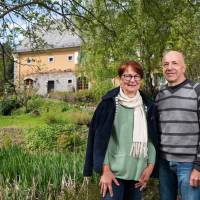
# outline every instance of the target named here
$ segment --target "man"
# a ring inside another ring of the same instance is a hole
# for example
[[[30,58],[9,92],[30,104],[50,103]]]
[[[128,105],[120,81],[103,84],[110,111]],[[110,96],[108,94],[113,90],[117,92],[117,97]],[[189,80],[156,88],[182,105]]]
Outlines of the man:
[[[164,55],[162,62],[163,72],[164,76],[168,83],[158,94],[156,98],[160,136],[160,162],[159,169],[160,191],[160,200],[176,200],[177,195],[181,196],[181,200],[200,200],[200,84],[192,82],[191,80],[186,79],[185,73],[186,67],[182,53],[175,51],[170,51]]]

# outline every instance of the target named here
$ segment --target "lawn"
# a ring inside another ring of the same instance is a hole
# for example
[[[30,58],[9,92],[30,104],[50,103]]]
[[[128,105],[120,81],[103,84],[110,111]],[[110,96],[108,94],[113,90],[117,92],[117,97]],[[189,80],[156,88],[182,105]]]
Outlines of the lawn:
[[[22,115],[8,116],[0,116],[0,128],[27,128],[40,126],[45,124],[45,121],[41,119],[43,118],[41,117],[35,117],[28,114],[20,114]]]
[[[30,103],[28,109],[30,110],[29,113],[26,113],[24,108],[20,108],[16,110],[9,116],[1,116],[0,114],[0,128],[30,128],[39,127],[45,125],[45,124],[61,122],[66,123],[71,123],[75,122],[81,118],[87,118],[87,120],[90,120],[93,111],[89,111],[81,109],[78,105],[72,104],[67,103],[62,101],[49,99],[43,100],[45,99],[41,99],[34,102]]]

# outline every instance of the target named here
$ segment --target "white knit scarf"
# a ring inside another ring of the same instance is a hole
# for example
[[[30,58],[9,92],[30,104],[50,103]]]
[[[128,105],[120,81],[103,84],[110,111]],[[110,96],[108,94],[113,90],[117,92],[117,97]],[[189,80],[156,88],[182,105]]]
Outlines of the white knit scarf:
[[[124,93],[121,87],[120,86],[120,91],[118,95],[118,100],[120,104],[126,107],[130,108],[134,108],[134,125],[132,137],[132,146],[129,154],[136,158],[147,157],[147,143],[148,139],[147,132],[147,127],[146,116],[144,110],[142,98],[138,90],[135,96],[131,98],[124,94]]]

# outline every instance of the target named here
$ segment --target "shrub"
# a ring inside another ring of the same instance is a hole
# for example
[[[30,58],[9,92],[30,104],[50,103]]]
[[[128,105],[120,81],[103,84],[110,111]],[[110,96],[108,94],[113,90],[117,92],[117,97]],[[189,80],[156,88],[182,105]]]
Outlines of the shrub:
[[[81,134],[79,133],[84,133],[86,136],[85,132],[88,130],[84,127],[80,127],[73,124],[67,124],[65,125],[48,125],[41,127],[34,128],[30,129],[25,132],[25,142],[28,149],[35,150],[39,149],[44,150],[51,150],[55,149],[59,150],[63,150],[65,149],[70,151],[77,147],[78,146],[85,143],[85,137]]]
[[[55,127],[49,126],[45,126],[41,127],[29,129],[25,132],[25,140],[26,146],[30,149],[37,150],[35,149],[49,150],[53,148],[55,148],[56,144],[56,132]]]
[[[57,99],[61,99],[65,102],[74,103],[78,103],[82,102],[84,103],[95,102],[96,100],[94,95],[92,91],[90,90],[78,90],[80,91],[72,92],[67,92],[57,93],[59,92],[52,93],[48,96],[51,98]]]
[[[44,99],[42,97],[38,96],[33,96],[28,100],[27,105],[27,111],[28,113],[30,112],[34,112],[32,111],[38,110],[42,107],[44,103]]]
[[[0,113],[3,115],[11,115],[12,111],[15,109],[20,107],[20,104],[16,96],[14,95],[10,96],[8,96],[3,98],[0,102]]]
[[[81,137],[75,132],[72,134],[70,134],[62,133],[57,136],[57,145],[58,149],[62,150],[66,149],[70,151],[76,150],[75,149],[80,143],[81,145]]]
[[[65,103],[66,104],[62,105],[61,110],[61,112],[65,112],[70,110],[71,108],[71,106],[69,104]]]
[[[26,111],[25,107],[21,107],[12,111],[12,115],[16,115],[15,116],[24,114]]]
[[[91,102],[95,102],[96,100],[96,99],[93,92],[90,90],[80,90],[75,93],[76,95],[77,101],[80,102],[88,103]]]

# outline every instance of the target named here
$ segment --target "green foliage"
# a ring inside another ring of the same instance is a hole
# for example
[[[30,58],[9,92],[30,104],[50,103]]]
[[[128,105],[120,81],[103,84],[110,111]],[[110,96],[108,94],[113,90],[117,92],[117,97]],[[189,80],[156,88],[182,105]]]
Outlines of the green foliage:
[[[88,1],[86,5],[95,13],[95,17],[91,18],[86,12],[84,16],[91,19],[92,23],[86,23],[77,17],[77,22],[82,28],[81,36],[87,41],[81,46],[81,64],[90,80],[96,80],[95,87],[97,87],[102,80],[114,78],[117,74],[117,69],[122,61],[127,60],[134,59],[140,62],[144,68],[145,76],[145,83],[144,88],[148,93],[153,94],[155,93],[156,85],[154,85],[154,79],[162,73],[161,67],[161,58],[164,51],[169,49],[180,50],[186,55],[186,59],[188,62],[188,74],[192,79],[200,77],[199,62],[199,56],[200,52],[199,48],[200,42],[199,37],[200,31],[200,25],[199,21],[200,17],[200,11],[199,13],[200,4],[183,0],[179,1],[175,1],[171,0],[167,1],[158,1],[154,0],[150,1],[141,0],[133,1],[114,1],[110,2],[94,0],[95,1]]]
[[[62,100],[63,100],[64,102],[71,103],[75,104],[77,101],[75,93],[70,92],[66,92],[64,95]]]
[[[32,112],[36,110],[40,110],[40,109],[43,105],[45,102],[44,98],[43,98],[39,96],[35,95],[36,96],[32,96],[27,103],[27,112]]]
[[[87,124],[91,116],[85,108],[81,111],[69,104],[54,100],[47,100],[40,107],[42,116],[34,117],[29,113],[11,116],[1,116],[0,126],[11,126],[11,124],[7,124],[5,119],[10,120],[12,118],[14,126],[19,125],[21,129],[11,128],[4,128],[4,133],[0,135],[3,146],[0,150],[0,199],[4,200],[27,199],[62,200],[66,199],[71,200],[81,200],[86,199],[95,200],[100,198],[98,183],[99,181],[99,176],[95,174],[92,178],[92,180],[89,185],[83,184],[83,178],[82,174],[85,155],[86,140],[88,129],[85,125],[76,125],[79,124]],[[159,199],[158,194],[158,182],[155,180],[151,180],[145,193],[145,200]],[[58,120],[55,124],[45,125],[44,120],[49,113],[54,113],[54,114]],[[14,146],[16,138],[24,142],[17,141],[18,146]],[[26,131],[22,133],[22,128],[26,127]],[[30,129],[29,126],[36,127]],[[47,108],[51,109],[47,112]],[[67,118],[62,117],[67,115]]]
[[[113,83],[112,85],[111,79],[104,79],[106,80],[96,82],[94,85],[94,88],[92,90],[94,94],[96,99],[101,100],[102,96],[106,94],[108,91],[109,90],[113,88]]]
[[[63,99],[65,102],[72,103],[76,103],[80,104],[82,103],[84,104],[89,103],[96,102],[96,98],[94,93],[93,90],[79,90],[75,92],[66,92],[64,96],[63,95]]]
[[[66,92],[54,91],[56,92],[52,92],[48,94],[48,98],[62,100],[65,98],[66,93],[68,94],[68,92]],[[70,91],[69,93],[71,93]]]
[[[5,115],[11,115],[12,111],[17,108],[19,108],[20,104],[16,96],[14,95],[10,95],[12,96],[8,96],[2,97],[4,98],[0,100],[0,114]]]
[[[158,200],[159,198],[159,189],[158,191],[159,186],[158,179],[149,178],[151,179],[148,181],[147,187],[144,192],[144,199],[147,200]]]
[[[9,135],[5,135],[2,139],[2,145],[4,148],[8,148],[12,146],[12,140],[10,136]]]
[[[92,102],[96,102],[95,94],[94,94],[92,90],[80,90],[75,93],[76,100],[77,102],[81,102],[85,104],[86,103]]]
[[[0,128],[7,127],[12,127],[25,128],[36,127],[41,126],[45,124],[45,122],[41,116],[36,117],[31,114],[24,114],[24,109],[22,112],[20,107],[20,111],[18,114],[17,111],[14,115],[8,116],[1,116],[0,124]]]
[[[47,124],[50,125],[58,123],[64,123],[64,122],[59,114],[55,113],[51,111],[52,112],[48,112],[45,116],[44,119]]]
[[[71,115],[72,122],[78,125],[88,125],[90,123],[91,119],[91,115],[89,113],[85,112],[80,112],[81,111],[77,112],[73,112]]]
[[[46,125],[41,127],[29,129],[25,132],[25,142],[28,149],[35,150],[39,149],[42,150],[51,150],[55,149],[59,150],[63,150],[63,149],[71,151],[74,150],[75,146],[83,145],[84,143],[87,130],[86,128],[77,126],[75,124],[57,125],[59,124],[55,125]]]
[[[66,188],[69,192],[71,188],[73,191],[77,181],[81,183],[83,179],[82,174],[82,166],[84,155],[82,152],[74,154],[69,153],[43,152],[30,153],[16,146],[12,147],[13,148],[0,149],[0,156],[1,160],[0,167],[0,185],[1,189],[0,198],[3,199],[8,199],[7,193],[3,188],[7,189],[6,188],[8,185],[7,191],[12,196],[9,199],[19,199],[19,196],[25,194],[29,196],[30,199],[50,199],[46,196],[52,195],[51,199],[55,199],[55,197],[63,193],[65,188]],[[6,198],[1,198],[4,194]]]
[[[30,129],[25,132],[25,137],[26,143],[28,148],[33,150],[36,149],[42,149],[40,150],[47,149],[52,149],[52,147],[55,149],[56,142],[55,144],[56,138],[56,132],[55,127],[45,126],[38,128],[34,128]]]
[[[69,106],[63,106],[61,110],[61,112],[65,112],[71,109],[70,108]]]

